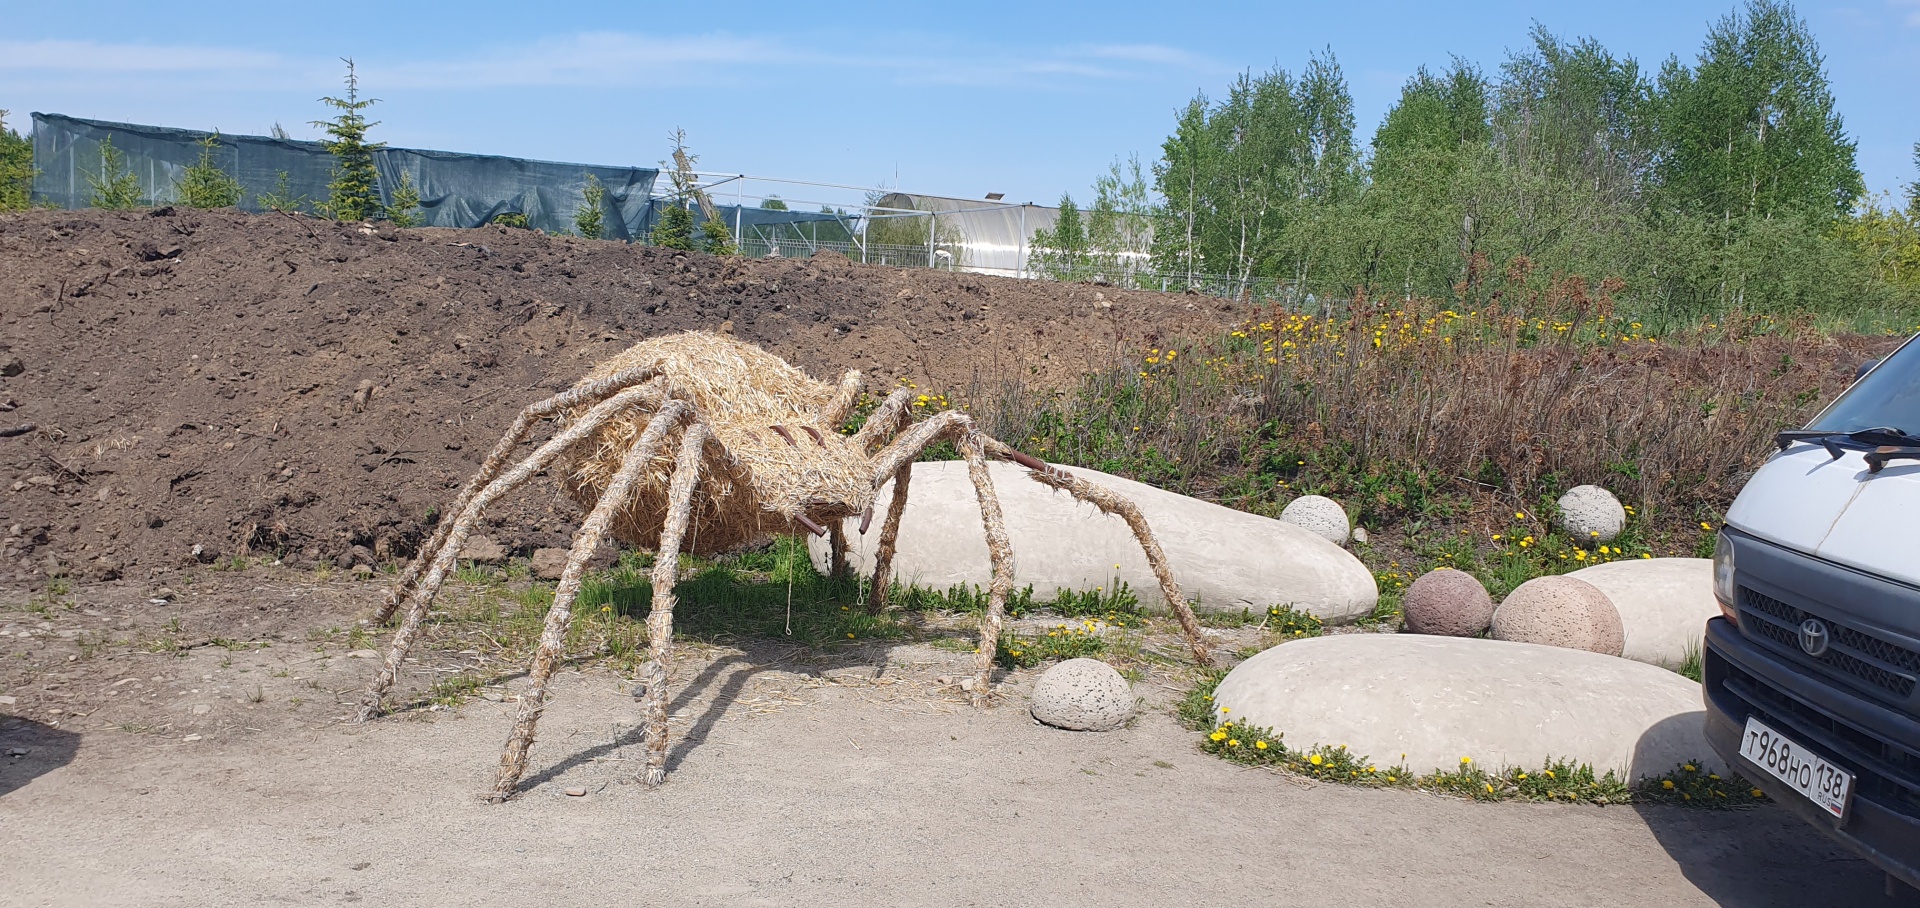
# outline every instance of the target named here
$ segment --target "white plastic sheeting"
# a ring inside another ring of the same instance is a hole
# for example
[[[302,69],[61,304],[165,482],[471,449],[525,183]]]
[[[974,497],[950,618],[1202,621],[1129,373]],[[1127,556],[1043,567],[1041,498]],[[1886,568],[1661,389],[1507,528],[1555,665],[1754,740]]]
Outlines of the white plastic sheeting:
[[[940,250],[948,251],[954,256],[953,267],[957,270],[1008,276],[1025,276],[1034,231],[1054,228],[1060,209],[1029,204],[1015,204],[896,192],[888,194],[875,203],[879,209],[907,209],[930,212],[937,223]],[[960,237],[957,245],[946,241],[952,236]]]

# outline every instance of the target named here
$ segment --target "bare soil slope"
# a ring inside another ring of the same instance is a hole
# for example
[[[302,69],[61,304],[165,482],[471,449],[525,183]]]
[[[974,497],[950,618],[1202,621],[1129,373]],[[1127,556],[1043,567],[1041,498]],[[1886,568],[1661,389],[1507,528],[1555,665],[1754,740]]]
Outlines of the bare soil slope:
[[[862,368],[878,393],[903,380],[931,389],[961,389],[978,376],[1015,375],[1061,384],[1121,350],[1217,325],[1231,314],[1215,299],[866,266],[830,259],[743,261],[506,229],[405,231],[277,215],[159,209],[139,212],[34,212],[0,217],[0,368],[0,429],[32,422],[38,430],[0,442],[0,583],[30,583],[62,570],[86,579],[141,578],[190,561],[281,551],[297,563],[338,557],[357,544],[381,554],[407,552],[430,509],[448,499],[520,407],[571,384],[594,361],[645,337],[681,330],[730,328],[820,376]],[[543,483],[532,504],[504,514],[498,538],[519,549],[564,542],[577,515]]]

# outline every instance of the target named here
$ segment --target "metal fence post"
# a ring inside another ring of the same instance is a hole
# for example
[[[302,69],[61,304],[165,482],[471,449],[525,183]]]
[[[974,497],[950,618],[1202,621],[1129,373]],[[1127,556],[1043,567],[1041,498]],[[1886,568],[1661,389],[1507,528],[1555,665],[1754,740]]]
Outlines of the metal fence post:
[[[927,263],[930,270],[935,267],[935,253],[937,213],[929,212],[929,231]]]

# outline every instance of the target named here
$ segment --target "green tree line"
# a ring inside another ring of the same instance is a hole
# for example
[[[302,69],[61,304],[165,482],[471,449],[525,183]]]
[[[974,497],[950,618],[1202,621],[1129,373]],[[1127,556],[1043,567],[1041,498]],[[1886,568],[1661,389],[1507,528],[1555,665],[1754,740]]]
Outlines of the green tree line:
[[[1060,224],[1036,237],[1035,269],[1065,277],[1145,268],[1176,286],[1225,282],[1249,295],[1337,301],[1362,291],[1486,303],[1491,269],[1547,284],[1574,275],[1619,286],[1618,297],[1650,315],[1692,318],[1730,309],[1813,312],[1910,326],[1920,303],[1920,182],[1900,202],[1868,197],[1816,43],[1805,22],[1783,0],[1752,0],[1713,25],[1693,63],[1670,57],[1654,72],[1590,39],[1567,41],[1536,25],[1528,46],[1489,71],[1462,59],[1414,74],[1362,153],[1346,80],[1330,51],[1313,57],[1298,75],[1281,69],[1240,76],[1219,99],[1202,94],[1180,110],[1147,184],[1118,166],[1095,184],[1095,206],[1083,213],[1064,197]],[[1119,239],[1151,225],[1149,245]]]

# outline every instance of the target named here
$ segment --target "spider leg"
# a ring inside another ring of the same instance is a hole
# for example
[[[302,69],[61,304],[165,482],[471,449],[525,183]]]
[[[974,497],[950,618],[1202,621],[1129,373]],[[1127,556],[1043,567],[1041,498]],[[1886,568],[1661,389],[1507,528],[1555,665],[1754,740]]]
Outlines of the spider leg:
[[[530,670],[528,687],[520,698],[520,707],[501,758],[499,774],[490,800],[497,802],[511,797],[526,769],[537,725],[548,699],[547,687],[563,651],[574,604],[585,569],[617,513],[631,501],[633,487],[664,441],[668,431],[691,412],[684,403],[674,401],[661,408],[647,426],[638,442],[624,455],[620,467],[579,530],[558,584]],[[684,435],[692,442],[705,431],[691,426]],[[696,460],[700,450],[693,445]],[[683,443],[682,457],[689,445]]]
[[[877,544],[868,607],[870,613],[878,614],[886,609],[891,579],[891,562],[895,554],[899,529],[908,497],[911,469],[910,462],[894,472],[892,495]]]
[[[848,544],[844,527],[844,521],[836,520],[829,524],[830,566],[830,578],[837,579],[845,577],[849,571],[847,558]]]
[[[852,438],[855,449],[867,453],[887,437],[899,431],[901,420],[908,415],[908,406],[911,395],[909,389],[901,388],[891,393],[869,417]]]
[[[1211,664],[1210,652],[1194,615],[1171,572],[1165,554],[1139,508],[1130,500],[1105,487],[1027,457],[996,440],[988,439],[988,450],[995,456],[1017,461],[1025,458],[1029,477],[1044,485],[1069,492],[1074,498],[1092,505],[1107,514],[1120,517],[1131,529],[1160,585],[1163,596],[1179,622],[1197,662],[1204,667]],[[1030,463],[1041,463],[1038,470]]]
[[[993,570],[987,609],[981,624],[976,673],[972,695],[974,707],[988,706],[992,668],[1004,619],[1005,601],[1012,588],[1014,580],[1011,545],[998,499],[987,466],[985,435],[973,427],[970,420],[966,420],[966,428],[960,444],[981,510]]]
[[[356,722],[366,722],[380,713],[385,695],[397,678],[404,660],[439,589],[481,512],[501,495],[525,483],[567,449],[595,431],[616,414],[650,399],[656,392],[646,386],[624,390],[597,405],[575,423],[548,440],[515,467],[485,486],[461,511],[415,590],[382,668],[363,697]],[[662,413],[687,407],[683,402],[669,401],[660,407]]]
[[[486,457],[480,469],[467,483],[456,500],[444,513],[429,541],[421,547],[389,591],[373,620],[374,624],[385,624],[415,587],[425,570],[446,540],[458,516],[463,513],[468,503],[505,468],[513,451],[531,431],[536,422],[560,411],[591,402],[597,402],[627,388],[649,381],[659,375],[659,369],[647,368],[624,371],[592,383],[580,386],[531,405],[521,411],[507,431]]]
[[[663,523],[657,555],[650,579],[652,599],[648,622],[650,656],[646,671],[646,696],[644,705],[647,759],[640,779],[651,789],[665,781],[668,738],[667,664],[672,652],[672,626],[679,553],[690,518],[691,505],[702,467],[702,456],[709,429],[701,422],[692,422],[686,430],[670,482],[667,513]]]
[[[821,421],[825,426],[838,428],[851,414],[858,401],[861,388],[861,373],[857,370],[849,370],[843,377],[836,394],[821,414]]]

